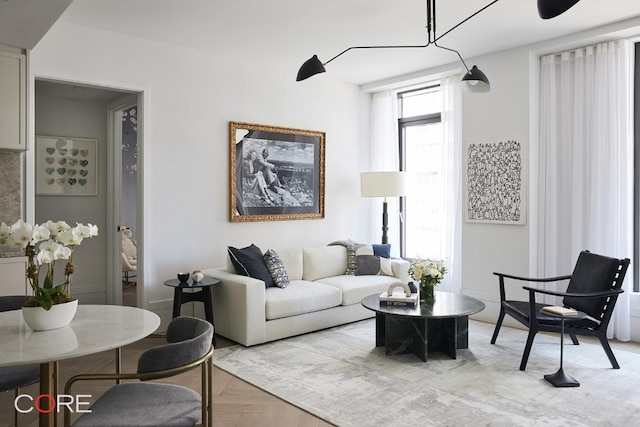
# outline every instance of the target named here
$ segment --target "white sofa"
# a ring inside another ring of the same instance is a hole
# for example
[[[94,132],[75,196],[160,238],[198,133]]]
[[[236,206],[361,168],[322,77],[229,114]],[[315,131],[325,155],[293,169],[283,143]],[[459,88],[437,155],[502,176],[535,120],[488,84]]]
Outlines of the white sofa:
[[[361,300],[366,296],[386,291],[390,285],[399,281],[407,284],[409,262],[401,259],[390,259],[394,276],[374,275],[347,275],[347,251],[345,247],[337,245],[320,247],[276,249],[290,279],[290,284],[285,288],[273,287],[265,288],[265,283],[261,280],[237,274],[230,260],[227,266],[202,270],[204,275],[220,279],[221,283],[212,287],[215,333],[246,346],[258,344],[373,317],[375,313],[362,307]]]

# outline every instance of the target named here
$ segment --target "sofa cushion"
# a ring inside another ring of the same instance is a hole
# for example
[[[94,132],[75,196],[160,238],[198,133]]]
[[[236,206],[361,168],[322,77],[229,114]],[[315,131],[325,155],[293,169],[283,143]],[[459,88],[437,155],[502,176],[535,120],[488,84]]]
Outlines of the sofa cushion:
[[[265,252],[264,256],[264,260],[268,270],[276,286],[280,288],[284,288],[288,285],[290,281],[286,270],[277,252],[272,249],[270,249]]]
[[[359,245],[356,250],[356,255],[357,269],[355,273],[357,275],[384,275],[393,276],[393,273],[390,259],[388,259],[390,252],[390,244],[374,244],[372,245]]]
[[[288,286],[284,289],[274,287],[265,290],[265,303],[266,319],[270,320],[323,310],[341,305],[342,301],[342,291],[336,287],[321,283],[311,282],[300,280],[292,280]]]
[[[296,247],[298,248],[277,248],[276,250],[286,270],[290,280],[302,280],[303,272],[303,252],[302,248]]]
[[[347,267],[347,262],[346,249],[342,246],[322,246],[324,247],[308,248],[303,248],[303,280],[312,281],[322,278],[335,276],[345,274]]]
[[[373,251],[375,256],[379,256],[385,258],[390,258],[391,246],[391,244],[374,244],[372,245]]]
[[[382,275],[393,276],[393,274],[390,259],[373,255],[357,255],[357,264],[358,268],[355,275]]]
[[[347,256],[347,268],[345,274],[350,275],[356,274],[357,268],[356,250],[358,245],[355,241],[349,239],[345,240],[335,241],[329,244],[330,246],[335,245],[339,245],[345,247]]]
[[[228,251],[229,256],[237,274],[250,277],[261,280],[265,282],[265,287],[276,286],[266,266],[262,252],[256,245],[252,244],[250,246],[240,249],[229,246]]]
[[[342,305],[347,305],[358,304],[367,296],[374,294],[380,294],[388,290],[390,284],[401,283],[397,278],[388,276],[364,276],[343,275],[320,279],[316,283],[320,283],[336,287],[342,291]]]

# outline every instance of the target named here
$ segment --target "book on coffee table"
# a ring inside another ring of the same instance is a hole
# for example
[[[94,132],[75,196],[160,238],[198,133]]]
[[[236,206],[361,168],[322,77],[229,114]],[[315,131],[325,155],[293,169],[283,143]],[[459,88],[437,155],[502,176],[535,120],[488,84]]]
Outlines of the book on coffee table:
[[[392,295],[388,295],[388,292],[383,292],[380,296],[380,305],[383,306],[411,307],[416,307],[418,299],[418,293],[413,293],[408,297],[403,290],[397,291],[397,290],[392,293]]]
[[[542,312],[549,314],[560,316],[575,316],[578,314],[577,310],[560,306],[546,306],[541,309]]]

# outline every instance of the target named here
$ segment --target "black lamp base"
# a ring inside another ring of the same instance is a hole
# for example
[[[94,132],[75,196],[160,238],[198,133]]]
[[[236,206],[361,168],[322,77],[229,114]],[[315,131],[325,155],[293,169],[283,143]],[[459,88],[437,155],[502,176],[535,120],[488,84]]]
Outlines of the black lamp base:
[[[386,198],[385,199],[383,203],[382,225],[382,244],[387,244],[388,242],[388,237],[387,233],[388,229],[388,208]]]

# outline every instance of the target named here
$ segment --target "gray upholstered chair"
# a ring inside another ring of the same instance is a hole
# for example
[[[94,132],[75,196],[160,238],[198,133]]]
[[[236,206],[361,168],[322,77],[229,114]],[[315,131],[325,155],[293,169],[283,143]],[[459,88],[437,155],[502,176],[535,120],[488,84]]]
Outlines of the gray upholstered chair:
[[[179,426],[192,427],[200,418],[203,426],[212,426],[211,408],[212,404],[212,348],[213,327],[209,322],[196,318],[183,316],[174,318],[169,324],[166,337],[168,343],[145,351],[139,359],[137,373],[105,374],[90,374],[73,376],[65,385],[65,394],[79,393],[70,389],[75,382],[82,380],[141,380],[133,382],[123,382],[112,387],[91,406],[91,413],[85,413],[74,423],[74,427],[99,426],[109,427],[130,426]],[[148,381],[170,377],[187,371],[201,365],[202,373],[200,394],[189,388],[178,385]],[[70,425],[70,412],[65,410],[65,427]]]
[[[31,364],[31,365],[0,367],[0,392],[3,392],[15,389],[16,398],[20,393],[20,388],[39,382],[40,378],[40,366],[37,364]],[[21,295],[17,296],[0,296],[0,312],[14,310],[19,310],[24,302],[30,297],[26,295]],[[16,427],[19,427],[19,412],[14,409],[14,423]]]

